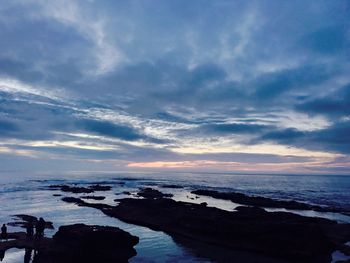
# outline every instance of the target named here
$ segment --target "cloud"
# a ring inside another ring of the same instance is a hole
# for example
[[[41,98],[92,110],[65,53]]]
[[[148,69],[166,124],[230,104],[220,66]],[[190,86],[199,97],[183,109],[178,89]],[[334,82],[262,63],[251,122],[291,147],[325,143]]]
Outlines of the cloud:
[[[348,3],[344,1],[252,1],[168,1],[155,3],[151,1],[71,1],[65,0],[43,1],[4,0],[0,7],[0,129],[3,146],[13,154],[28,150],[43,152],[52,157],[72,160],[84,158],[86,162],[119,159],[121,165],[131,161],[140,163],[163,161],[171,162],[204,161],[220,163],[220,158],[239,163],[240,158],[259,162],[259,158],[267,162],[271,153],[282,156],[271,157],[275,162],[287,163],[286,155],[304,160],[295,160],[298,164],[313,162],[315,156],[327,158],[349,154],[347,139],[350,95],[349,88],[349,34]]]
[[[306,35],[301,39],[302,43],[301,44],[310,49],[311,52],[318,52],[322,54],[331,54],[339,52],[343,52],[346,47],[348,38],[346,29],[343,24],[339,24],[341,25],[337,25],[325,27],[319,29]]]
[[[346,154],[350,154],[350,139],[348,135],[350,134],[350,123],[347,119],[347,121],[339,121],[334,123],[330,126],[326,128],[313,131],[304,131],[302,132],[295,129],[288,129],[278,130],[266,133],[260,136],[258,140],[263,141],[271,141],[287,145],[292,145],[297,147],[306,149]]]
[[[294,92],[300,90],[304,90],[310,86],[319,84],[327,80],[334,75],[334,69],[331,70],[321,65],[309,65],[292,69],[288,69],[268,74],[265,74],[256,80],[254,84],[257,88],[254,95],[258,99],[272,99],[280,95],[292,90]]]
[[[13,132],[19,131],[18,130],[18,126],[11,122],[10,121],[0,120],[0,136],[5,136]]]
[[[270,140],[278,142],[286,143],[291,144],[289,143],[297,142],[295,141],[304,137],[305,133],[306,132],[302,132],[294,128],[289,128],[287,129],[281,130],[277,130],[271,131],[262,135],[260,139],[263,140]]]
[[[350,100],[350,85],[348,84],[341,88],[326,95],[327,96],[322,96],[318,98],[310,99],[302,103],[296,104],[296,109],[303,112],[314,115],[320,114],[332,117],[333,116],[345,116],[350,115],[350,106],[349,108]]]
[[[80,127],[89,132],[91,132],[100,135],[118,138],[125,140],[132,141],[145,138],[146,137],[141,136],[136,130],[130,127],[120,125],[105,121],[88,120],[86,119],[87,120],[82,120],[78,121],[78,127]]]
[[[263,133],[261,132],[268,129],[272,127],[267,125],[251,124],[234,123],[226,124],[228,123],[224,123],[220,124],[214,124],[204,125],[203,129],[207,129],[214,132],[220,133],[241,134],[248,134]]]

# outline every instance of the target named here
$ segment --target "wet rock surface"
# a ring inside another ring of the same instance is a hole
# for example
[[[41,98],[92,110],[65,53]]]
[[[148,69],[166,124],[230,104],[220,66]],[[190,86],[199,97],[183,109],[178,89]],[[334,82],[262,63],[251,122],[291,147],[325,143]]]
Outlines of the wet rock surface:
[[[123,262],[128,262],[128,259],[136,255],[136,251],[133,247],[138,243],[139,239],[120,229],[115,227],[95,226],[89,226],[82,224],[77,224],[73,225],[65,226],[60,227],[58,232],[53,237],[53,241],[48,250],[40,251],[38,258],[38,262],[88,262],[104,262],[108,263]]]
[[[110,206],[103,204],[90,204],[77,198],[66,200],[82,206],[93,207],[99,209],[107,215],[114,217],[129,223],[145,226],[155,230],[165,231],[175,239],[185,239],[187,242],[182,242],[199,253],[207,246],[215,247],[221,252],[211,255],[212,259],[224,262],[230,262],[234,259],[238,262],[312,262],[319,263],[331,261],[332,252],[341,248],[342,244],[350,239],[350,224],[339,224],[331,220],[307,217],[285,212],[268,212],[261,208],[255,207],[238,207],[237,212],[230,212],[203,205],[175,201],[170,198],[156,198],[134,199],[128,198],[119,200],[119,206]],[[224,260],[226,253],[229,260]],[[251,261],[246,259],[250,257]]]
[[[190,193],[194,193],[192,194],[207,196],[219,199],[227,200],[244,205],[261,207],[270,208],[283,208],[293,210],[312,210],[320,212],[338,212],[346,214],[348,213],[345,211],[340,211],[339,209],[333,208],[323,207],[315,205],[312,205],[295,201],[277,200],[265,197],[257,196],[252,196],[246,195],[242,193],[232,192],[221,192],[213,190],[202,190],[195,190]]]
[[[34,225],[37,223],[38,219],[37,217],[29,215],[21,214],[18,215],[14,215],[14,218],[18,220],[11,222],[8,223],[8,225],[12,226],[16,226],[24,228],[26,228],[28,224],[30,224]],[[49,221],[45,221],[45,229],[54,229],[53,224],[53,223]]]
[[[112,189],[112,187],[107,185],[102,185],[96,184],[86,187],[79,186],[61,185],[51,185],[50,184],[49,189],[56,190],[61,190],[62,192],[79,193],[87,193],[85,194],[93,193],[96,191],[108,191]]]
[[[116,227],[112,227],[78,224],[73,225],[62,226],[52,238],[34,238],[30,239],[26,237],[25,233],[21,232],[15,233],[9,233],[8,238],[13,239],[10,241],[4,241],[0,242],[0,253],[5,254],[6,249],[15,248],[26,248],[26,253],[25,257],[29,258],[34,256],[34,262],[39,263],[68,263],[87,262],[85,263],[100,262],[112,263],[121,262],[127,262],[132,257],[136,255],[134,247],[139,241],[138,237],[133,236],[126,232]]]
[[[112,187],[108,185],[105,185],[96,184],[89,186],[89,189],[92,189],[94,191],[108,191],[112,189]]]
[[[168,197],[172,197],[174,195],[170,194],[165,194],[155,189],[154,189],[147,187],[148,188],[143,188],[136,194],[139,196],[143,197],[147,199],[155,199]]]

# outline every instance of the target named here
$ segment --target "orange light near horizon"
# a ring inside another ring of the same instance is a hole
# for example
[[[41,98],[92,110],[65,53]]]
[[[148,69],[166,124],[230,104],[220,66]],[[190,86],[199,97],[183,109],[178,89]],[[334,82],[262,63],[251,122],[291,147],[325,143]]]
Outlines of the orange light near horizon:
[[[140,162],[130,163],[127,165],[128,167],[141,168],[187,168],[203,166],[214,166],[220,163],[221,162],[203,160],[205,161],[172,161],[166,162],[166,161],[146,162]]]

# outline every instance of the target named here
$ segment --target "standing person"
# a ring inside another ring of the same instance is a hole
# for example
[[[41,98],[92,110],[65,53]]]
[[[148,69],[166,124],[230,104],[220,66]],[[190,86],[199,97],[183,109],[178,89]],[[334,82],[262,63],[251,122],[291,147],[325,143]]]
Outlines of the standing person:
[[[45,224],[45,222],[43,218],[41,217],[36,223],[36,236],[40,238],[44,236]]]
[[[5,224],[3,224],[1,228],[1,238],[3,239],[7,239],[7,228]]]
[[[34,227],[32,221],[30,221],[27,223],[26,230],[27,238],[30,239],[33,237],[34,231]]]

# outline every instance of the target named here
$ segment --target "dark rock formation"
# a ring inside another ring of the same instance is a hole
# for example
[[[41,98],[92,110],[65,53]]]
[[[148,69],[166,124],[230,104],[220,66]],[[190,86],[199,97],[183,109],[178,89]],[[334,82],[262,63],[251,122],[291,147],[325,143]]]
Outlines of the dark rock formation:
[[[93,193],[94,191],[94,190],[89,188],[83,187],[74,186],[64,185],[50,185],[49,188],[52,189],[56,190],[60,190],[64,192],[77,193]]]
[[[49,189],[60,190],[64,192],[77,193],[88,193],[86,194],[92,193],[96,191],[107,191],[111,190],[111,186],[109,186],[96,184],[88,187],[84,187],[65,185],[51,185],[50,184]]]
[[[77,224],[73,225],[65,226],[60,227],[58,232],[52,238],[30,239],[26,238],[25,233],[10,233],[9,237],[16,239],[11,241],[4,241],[0,242],[0,252],[4,253],[8,249],[15,247],[20,248],[26,248],[26,254],[29,253],[29,259],[33,252],[35,260],[32,262],[41,263],[75,263],[79,262],[90,263],[102,262],[106,263],[127,262],[132,257],[136,255],[136,251],[133,247],[138,243],[139,239],[120,229],[115,227],[97,226],[90,226],[82,224]]]
[[[88,203],[79,198],[71,197],[64,197],[63,196],[62,201],[69,203],[73,203],[79,206],[83,206],[88,207],[100,209],[108,209],[110,206],[106,204],[102,204]]]
[[[9,222],[8,225],[12,226],[16,226],[24,228],[26,228],[29,223],[35,225],[38,220],[38,218],[34,216],[22,214],[18,214],[20,215],[15,215],[13,216],[20,220],[19,221]],[[53,224],[53,223],[49,221],[45,221],[45,228],[48,229],[54,229]]]
[[[295,201],[277,200],[265,197],[257,196],[249,196],[242,193],[232,192],[220,192],[212,190],[196,190],[191,192],[191,193],[199,195],[209,196],[215,198],[226,200],[229,200],[235,203],[240,203],[238,204],[253,206],[269,208],[283,208],[293,210],[312,210],[322,212],[344,212],[337,209],[323,207],[315,205],[312,205]]]
[[[92,185],[88,188],[91,189],[94,191],[108,191],[112,189],[112,187],[107,185],[106,185],[94,184],[96,185]]]
[[[267,212],[261,208],[251,207],[240,207],[236,213],[202,205],[175,201],[167,198],[160,198],[132,199],[128,198],[119,200],[119,205],[114,207],[101,204],[89,204],[81,200],[75,202],[82,206],[86,206],[98,208],[107,215],[117,218],[129,223],[145,226],[155,230],[163,231],[171,235],[176,240],[180,239],[192,240],[186,244],[197,251],[209,244],[221,249],[221,255],[213,255],[213,260],[218,260],[224,254],[233,252],[249,254],[254,260],[250,261],[245,261],[244,257],[240,259],[234,258],[228,258],[227,262],[283,262],[317,263],[330,262],[332,252],[350,239],[350,226],[326,219],[306,217],[284,212]]]
[[[155,189],[149,188],[143,188],[136,194],[139,196],[149,199],[156,199],[166,197],[171,197],[174,195],[170,194],[165,194]]]
[[[50,262],[53,258],[53,262],[86,262],[84,263],[93,262],[104,262],[108,263],[123,262],[128,262],[128,259],[136,255],[136,251],[133,247],[138,243],[139,239],[120,229],[115,227],[95,226],[89,226],[82,224],[77,224],[73,225],[65,226],[60,227],[58,232],[53,237],[53,242],[49,250],[40,253],[38,258],[40,262]]]

